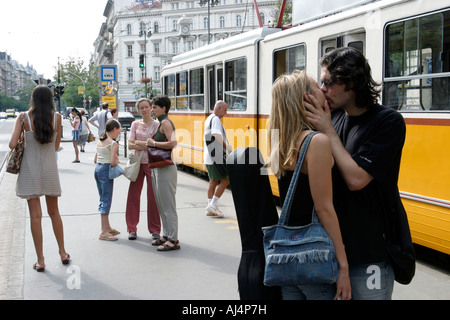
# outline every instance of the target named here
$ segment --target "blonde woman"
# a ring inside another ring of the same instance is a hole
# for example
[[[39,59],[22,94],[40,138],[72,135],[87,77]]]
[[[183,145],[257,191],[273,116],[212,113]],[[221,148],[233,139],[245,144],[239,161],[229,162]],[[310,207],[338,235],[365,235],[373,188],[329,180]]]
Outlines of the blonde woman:
[[[141,163],[139,174],[135,182],[130,182],[126,208],[126,222],[129,235],[128,240],[135,240],[137,237],[137,226],[139,222],[140,214],[140,206],[141,196],[144,180],[146,177],[147,189],[147,218],[148,230],[152,236],[153,240],[160,239],[161,224],[160,215],[156,201],[152,181],[152,171],[148,166],[147,137],[154,136],[160,123],[152,118],[152,110],[151,101],[146,98],[144,98],[137,101],[136,108],[142,116],[142,120],[133,122],[130,130],[129,149],[134,150],[137,156],[142,152],[144,153]]]
[[[295,193],[288,225],[293,226],[301,226],[311,223],[311,213],[314,206],[320,221],[332,240],[335,248],[339,271],[339,279],[336,284],[322,284],[304,285],[293,287],[282,287],[283,299],[350,299],[351,293],[348,265],[337,217],[333,204],[331,171],[335,161],[332,156],[330,139],[325,135],[320,133],[315,135],[312,139],[301,168],[299,183]],[[270,148],[269,165],[278,179],[281,198],[284,202],[292,175],[297,163],[300,148],[304,140],[313,129],[306,119],[304,99],[309,93],[324,104],[325,98],[316,81],[304,72],[295,72],[291,75],[283,75],[275,81],[272,91],[272,108],[269,120],[269,134]],[[271,140],[275,132],[279,133],[277,142]]]

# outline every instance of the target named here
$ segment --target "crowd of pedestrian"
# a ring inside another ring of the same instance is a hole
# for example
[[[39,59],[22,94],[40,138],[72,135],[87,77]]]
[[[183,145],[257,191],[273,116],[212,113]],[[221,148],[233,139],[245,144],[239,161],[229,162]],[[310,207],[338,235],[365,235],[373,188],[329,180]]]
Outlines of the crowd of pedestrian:
[[[285,199],[305,138],[315,131],[320,131],[312,137],[300,170],[300,184],[294,194],[289,225],[301,227],[310,223],[313,208],[335,247],[339,276],[335,283],[281,286],[282,299],[391,299],[395,275],[385,237],[385,218],[395,211],[400,199],[397,184],[402,150],[405,138],[405,122],[400,114],[378,103],[380,87],[372,78],[369,63],[360,51],[346,46],[329,52],[321,60],[321,85],[303,70],[280,76],[273,84],[271,113],[268,122],[269,157],[266,164],[278,179],[281,202]],[[176,145],[175,126],[169,116],[171,102],[167,96],[162,95],[150,100],[145,98],[137,101],[136,107],[143,119],[132,122],[128,147],[137,155],[143,154],[136,181],[130,181],[125,212],[128,240],[136,240],[139,221],[141,194],[145,179],[147,188],[147,228],[158,251],[170,251],[180,249],[176,203],[177,169],[174,164],[151,168],[147,149],[172,150]],[[45,271],[42,240],[40,197],[45,196],[62,263],[69,264],[70,256],[65,249],[62,223],[58,208],[58,198],[61,193],[56,155],[61,139],[61,117],[54,109],[51,90],[44,86],[37,86],[33,92],[30,110],[20,115],[16,121],[9,148],[14,148],[18,143],[23,122],[26,140],[26,146],[17,183],[17,195],[27,200],[31,218],[31,227],[38,261],[32,266],[38,271]],[[72,138],[75,151],[75,163],[79,163],[79,148],[83,151],[90,130],[89,123],[98,129],[99,139],[94,161],[96,165],[94,175],[99,195],[98,211],[101,216],[100,240],[115,241],[120,232],[110,226],[108,217],[113,199],[114,180],[110,175],[111,168],[119,165],[117,138],[122,128],[114,116],[117,110],[111,110],[104,103],[103,110],[88,120],[75,107],[71,111]],[[209,177],[206,216],[221,218],[223,214],[218,207],[218,202],[224,191],[230,184],[225,159],[232,149],[229,143],[221,120],[227,113],[227,103],[217,100],[213,113],[206,119],[204,129],[204,161]],[[376,266],[382,278],[378,290],[368,287],[368,266]],[[274,131],[278,131],[279,140],[270,139]]]

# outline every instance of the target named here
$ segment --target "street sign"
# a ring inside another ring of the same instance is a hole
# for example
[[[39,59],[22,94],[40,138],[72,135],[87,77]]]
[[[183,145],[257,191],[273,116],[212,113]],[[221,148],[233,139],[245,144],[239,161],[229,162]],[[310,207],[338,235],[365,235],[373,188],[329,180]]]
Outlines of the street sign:
[[[104,96],[102,98],[101,96],[102,103],[107,102],[109,106],[109,109],[116,108],[117,108],[117,100],[115,96],[108,97]]]
[[[100,66],[100,82],[106,82],[113,81],[117,81],[117,66],[115,65],[104,65]]]

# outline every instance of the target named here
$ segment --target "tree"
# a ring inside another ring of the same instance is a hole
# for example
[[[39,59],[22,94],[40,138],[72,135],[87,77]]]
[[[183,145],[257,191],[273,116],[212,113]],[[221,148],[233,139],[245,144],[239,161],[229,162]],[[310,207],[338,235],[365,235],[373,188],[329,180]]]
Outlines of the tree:
[[[86,89],[85,95],[86,97],[86,108],[90,114],[99,106],[98,70],[97,66],[85,66],[85,62],[77,58],[69,58],[69,60],[60,66],[60,78],[61,84],[65,86],[64,93],[60,101],[68,107],[75,107],[79,108],[83,107],[83,94],[78,94],[78,87],[83,87],[83,81]],[[89,108],[88,96],[92,96],[92,104],[90,110]],[[58,79],[58,75],[55,75],[56,82]]]
[[[284,15],[282,21],[282,26],[291,25],[292,23],[292,0],[287,0],[286,7],[285,5]],[[281,9],[282,1],[284,0],[278,0],[276,4],[275,15],[274,22],[275,26],[278,22],[279,16]]]

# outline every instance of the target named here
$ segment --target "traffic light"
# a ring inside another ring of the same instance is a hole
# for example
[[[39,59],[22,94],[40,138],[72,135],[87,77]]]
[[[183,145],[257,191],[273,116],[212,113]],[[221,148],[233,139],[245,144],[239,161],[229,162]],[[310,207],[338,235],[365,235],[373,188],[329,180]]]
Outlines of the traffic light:
[[[144,54],[140,54],[139,59],[139,66],[142,70],[143,69],[145,68],[145,58]]]
[[[63,86],[59,86],[59,95],[61,98],[64,93],[64,91],[65,87]]]
[[[59,86],[55,86],[54,91],[54,98],[55,100],[59,100],[60,98],[60,88]]]

